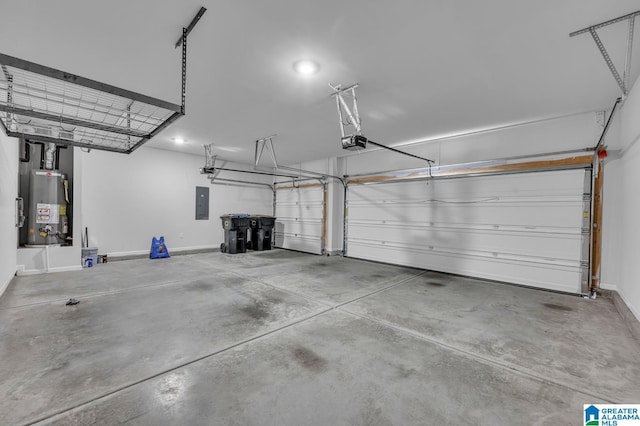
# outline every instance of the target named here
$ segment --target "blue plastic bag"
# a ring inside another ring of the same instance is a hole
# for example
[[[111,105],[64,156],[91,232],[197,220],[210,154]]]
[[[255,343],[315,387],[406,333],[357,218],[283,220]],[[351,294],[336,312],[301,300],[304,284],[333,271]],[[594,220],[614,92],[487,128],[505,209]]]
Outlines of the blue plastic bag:
[[[151,259],[165,258],[169,258],[170,255],[164,241],[164,237],[162,236],[158,239],[154,236],[152,239],[151,249],[150,256]]]

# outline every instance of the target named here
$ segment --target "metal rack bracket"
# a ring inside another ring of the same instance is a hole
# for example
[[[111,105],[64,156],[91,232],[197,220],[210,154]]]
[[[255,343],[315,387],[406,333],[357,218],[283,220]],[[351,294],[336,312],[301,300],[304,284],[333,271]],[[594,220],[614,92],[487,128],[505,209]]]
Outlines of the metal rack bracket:
[[[272,167],[276,168],[278,167],[278,163],[276,158],[275,149],[273,145],[273,139],[276,135],[275,134],[255,141],[254,167],[258,168],[261,159],[264,151],[266,149],[270,156],[272,163]]]
[[[344,179],[341,177],[308,170],[279,165],[276,156],[273,140],[276,136],[275,134],[256,141],[254,161],[254,170],[260,170],[264,171],[264,169],[259,168],[259,163],[265,149],[266,149],[270,156],[273,165],[272,165],[270,170],[276,171],[283,170],[290,172],[294,172],[298,174],[298,178],[324,180],[328,178],[337,180],[344,186],[345,184]]]
[[[613,76],[620,88],[624,96],[626,97],[630,88],[629,83],[631,67],[631,62],[633,43],[635,18],[640,14],[640,10],[632,13],[625,15],[570,33],[569,36],[572,37],[585,33],[590,33],[604,60]],[[624,71],[621,76],[608,53],[597,32],[597,29],[614,24],[625,21],[628,21],[627,46],[625,58]]]

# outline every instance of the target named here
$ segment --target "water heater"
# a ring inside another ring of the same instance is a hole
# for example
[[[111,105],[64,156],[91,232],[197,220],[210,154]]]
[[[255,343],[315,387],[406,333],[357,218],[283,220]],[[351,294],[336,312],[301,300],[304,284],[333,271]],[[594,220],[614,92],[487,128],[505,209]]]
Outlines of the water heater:
[[[28,231],[27,246],[38,246],[64,243],[67,235],[69,226],[67,212],[67,206],[65,194],[65,187],[66,175],[56,170],[32,170],[30,177],[27,216]]]

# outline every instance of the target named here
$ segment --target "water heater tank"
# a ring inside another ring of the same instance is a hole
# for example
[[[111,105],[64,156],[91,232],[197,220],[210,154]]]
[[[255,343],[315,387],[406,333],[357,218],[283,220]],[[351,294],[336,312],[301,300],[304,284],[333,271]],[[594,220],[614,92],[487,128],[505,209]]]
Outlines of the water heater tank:
[[[64,194],[64,182],[67,176],[55,170],[33,170],[30,177],[27,216],[28,231],[27,246],[38,246],[64,243],[68,230],[67,206]]]

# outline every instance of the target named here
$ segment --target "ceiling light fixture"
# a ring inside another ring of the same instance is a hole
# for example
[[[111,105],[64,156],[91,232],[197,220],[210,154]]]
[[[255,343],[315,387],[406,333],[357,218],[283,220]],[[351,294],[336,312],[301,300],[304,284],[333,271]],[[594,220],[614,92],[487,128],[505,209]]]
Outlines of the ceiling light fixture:
[[[183,144],[187,141],[185,139],[181,138],[179,138],[175,137],[171,139],[177,144]]]
[[[308,76],[313,75],[317,73],[319,69],[319,65],[315,62],[310,60],[299,60],[293,64],[293,68],[296,73],[304,76]]]

